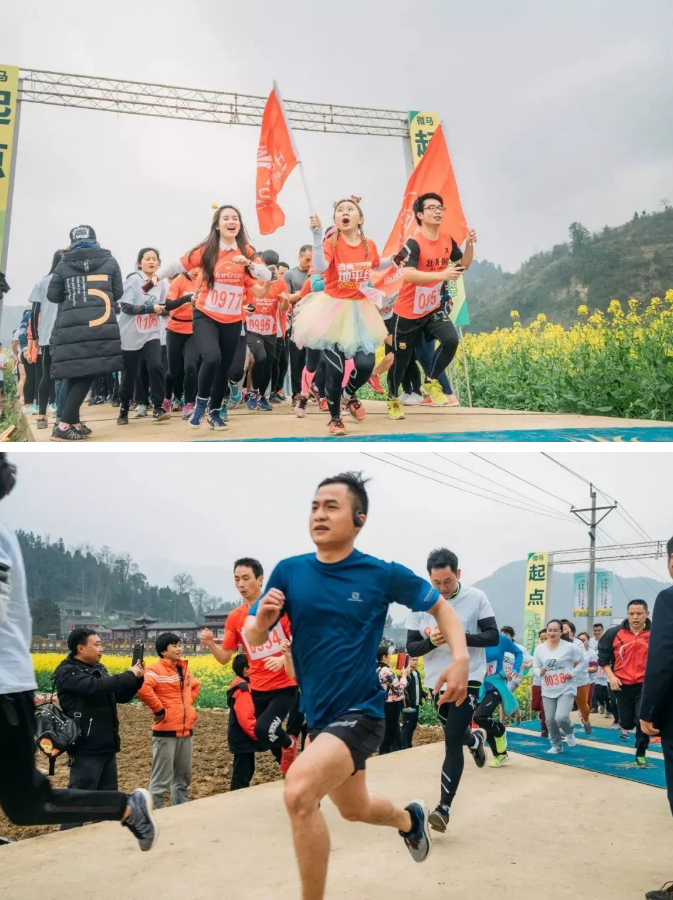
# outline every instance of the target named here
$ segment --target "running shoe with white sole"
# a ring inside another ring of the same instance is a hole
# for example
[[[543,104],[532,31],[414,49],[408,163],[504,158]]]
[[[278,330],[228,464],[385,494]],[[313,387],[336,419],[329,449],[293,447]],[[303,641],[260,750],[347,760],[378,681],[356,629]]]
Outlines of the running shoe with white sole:
[[[437,832],[444,833],[448,825],[450,818],[450,808],[442,804],[439,804],[432,813],[430,813],[428,821],[431,828]]]
[[[64,430],[57,426],[55,426],[52,431],[50,441],[61,442],[74,442],[86,440],[86,436],[82,434],[73,427],[71,426]]]
[[[451,394],[449,395],[445,394],[446,401],[446,405],[450,407],[460,407],[460,402],[455,394]]]
[[[290,747],[281,749],[280,772],[283,777],[285,777],[289,769],[296,759],[297,755],[298,747],[297,737],[293,736],[289,736],[292,743]]]
[[[366,411],[362,403],[355,397],[349,397],[347,403],[347,409],[351,416],[357,421],[362,421],[366,416]]]
[[[384,394],[384,389],[380,381],[380,377],[377,375],[372,375],[368,380],[367,384],[371,387],[374,392],[378,394]]]
[[[263,411],[272,411],[272,407],[266,397],[262,396],[259,400],[257,406],[258,410]]]
[[[630,732],[627,730],[619,728],[621,732],[619,736],[620,740],[628,741],[630,738]]]
[[[199,428],[201,425],[206,412],[206,408],[208,403],[208,399],[198,398],[198,397],[191,417],[189,421],[190,428]]]
[[[589,719],[585,720],[581,718],[581,723],[583,727],[586,734],[588,735],[592,734],[592,727],[590,723]]]
[[[416,862],[423,862],[428,858],[432,847],[432,838],[428,827],[429,817],[429,812],[426,804],[420,800],[411,802],[405,809],[411,815],[412,827],[410,831],[405,833],[400,830],[399,834],[403,838],[412,858]]]
[[[182,411],[182,419],[190,419],[194,409],[194,404],[189,402],[185,404],[185,405]]]
[[[170,410],[167,411],[163,406],[154,409],[152,415],[152,419],[155,424],[169,421],[171,419],[171,415]]]
[[[304,418],[306,415],[307,406],[308,402],[308,398],[303,395],[299,395],[296,403],[294,409],[295,414],[297,418]]]
[[[649,764],[647,759],[645,755],[641,756],[636,756],[635,762],[637,767],[642,768],[648,768]]]
[[[428,394],[438,406],[447,406],[447,399],[438,381],[436,380],[432,380],[425,385]]]
[[[566,745],[569,747],[575,747],[577,742],[576,737],[574,733],[567,735],[566,740]]]
[[[259,395],[256,390],[251,390],[248,395],[246,401],[246,406],[248,410],[255,411],[258,409]]]
[[[405,418],[403,410],[399,400],[395,399],[390,399],[387,401],[388,409],[388,417],[393,420],[401,420]]]
[[[221,414],[222,410],[218,409],[216,410],[210,410],[207,417],[208,425],[215,430],[223,430],[228,427],[227,423],[223,418]]]
[[[494,738],[495,743],[496,751],[498,755],[502,755],[506,753],[507,747],[507,740],[505,735]]]
[[[154,810],[152,798],[148,790],[144,789],[136,789],[128,796],[128,804],[131,809],[130,815],[125,821],[121,822],[122,826],[127,827],[137,839],[141,851],[149,851],[157,840],[159,832],[158,826],[153,814]]]
[[[557,755],[562,753],[563,751],[562,747],[558,747],[553,745],[547,752],[548,755]]]
[[[503,766],[507,762],[509,758],[507,753],[494,757],[489,766],[493,768],[498,768]]]
[[[136,409],[135,416],[137,418],[147,417],[147,406],[143,404],[138,404]]]
[[[346,430],[342,418],[337,418],[335,419],[331,419],[329,423],[329,429],[330,435],[335,436],[345,436]]]
[[[486,760],[486,756],[484,746],[484,740],[481,731],[476,731],[472,733],[477,739],[478,743],[475,748],[470,747],[469,750],[472,755],[476,765],[480,768],[484,767]]]
[[[421,395],[414,393],[410,393],[412,394],[403,395],[401,399],[403,404],[412,406],[415,405],[421,405],[423,399]]]

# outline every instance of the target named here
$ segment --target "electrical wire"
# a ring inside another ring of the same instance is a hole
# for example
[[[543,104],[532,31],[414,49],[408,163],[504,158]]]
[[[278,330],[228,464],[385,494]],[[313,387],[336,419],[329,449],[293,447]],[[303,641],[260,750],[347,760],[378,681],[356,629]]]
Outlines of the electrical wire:
[[[573,504],[537,485],[510,471],[475,452],[471,452],[472,455],[504,472],[511,477],[515,478],[548,495],[559,501],[568,507],[573,506]]]

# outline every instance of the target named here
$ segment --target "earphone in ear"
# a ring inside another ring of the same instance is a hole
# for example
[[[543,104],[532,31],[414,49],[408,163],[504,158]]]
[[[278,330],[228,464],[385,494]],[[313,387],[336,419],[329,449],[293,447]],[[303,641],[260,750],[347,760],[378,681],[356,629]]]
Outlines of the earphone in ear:
[[[365,513],[360,509],[356,509],[353,514],[353,518],[354,524],[356,528],[362,528],[364,524],[361,517],[365,517]]]

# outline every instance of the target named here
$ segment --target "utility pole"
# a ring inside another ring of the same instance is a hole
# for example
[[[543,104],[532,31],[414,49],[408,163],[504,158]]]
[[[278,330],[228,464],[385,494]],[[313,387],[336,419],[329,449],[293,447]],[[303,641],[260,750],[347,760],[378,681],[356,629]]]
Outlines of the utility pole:
[[[595,611],[595,591],[596,571],[595,558],[596,528],[607,516],[612,511],[617,508],[617,502],[610,506],[596,507],[597,494],[593,484],[589,484],[590,490],[591,508],[577,509],[571,506],[571,512],[586,525],[589,527],[590,549],[589,553],[590,561],[588,584],[588,605],[587,628],[591,629],[594,623]],[[584,513],[590,513],[591,517],[589,521],[584,517]],[[596,516],[597,512],[604,512],[598,520]]]

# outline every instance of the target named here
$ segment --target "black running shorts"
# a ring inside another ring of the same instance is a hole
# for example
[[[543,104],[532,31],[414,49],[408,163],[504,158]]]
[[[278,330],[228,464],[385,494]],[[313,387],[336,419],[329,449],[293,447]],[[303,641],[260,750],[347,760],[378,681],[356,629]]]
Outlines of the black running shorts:
[[[354,770],[353,774],[366,768],[366,760],[378,751],[385,732],[385,720],[371,717],[359,712],[352,712],[343,715],[322,729],[309,728],[308,736],[312,742],[318,735],[323,733],[332,734],[346,744],[351,754],[354,765]]]

